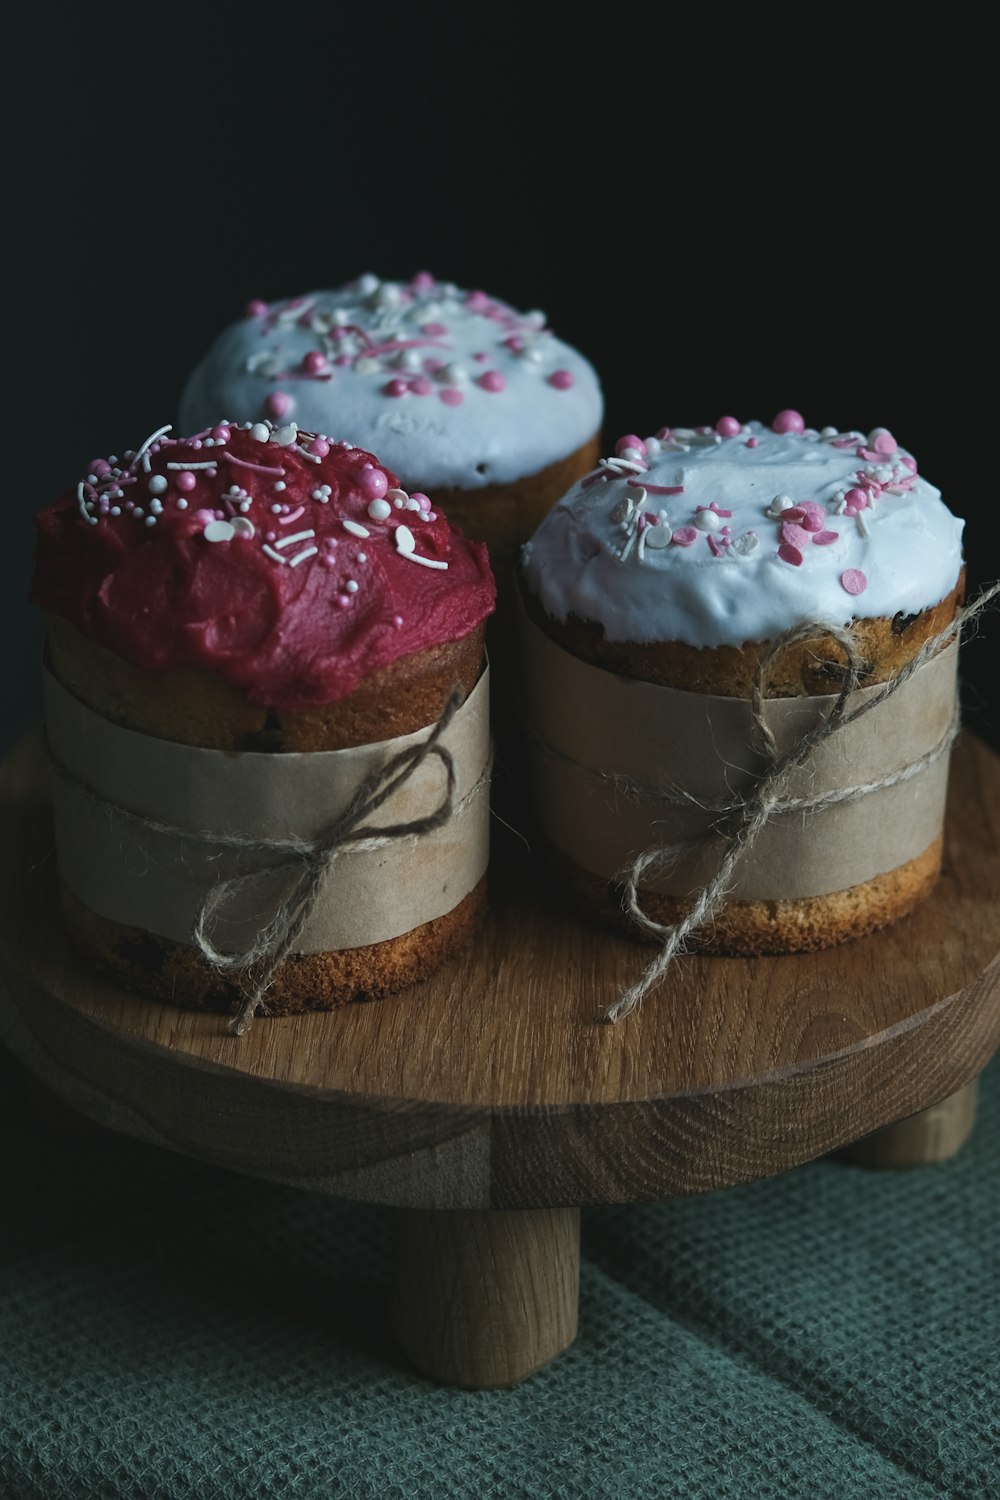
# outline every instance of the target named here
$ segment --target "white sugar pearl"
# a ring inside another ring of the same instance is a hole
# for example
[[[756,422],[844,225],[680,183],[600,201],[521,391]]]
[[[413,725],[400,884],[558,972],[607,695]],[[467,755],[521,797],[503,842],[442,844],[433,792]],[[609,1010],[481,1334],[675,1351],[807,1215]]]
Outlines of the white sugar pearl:
[[[163,475],[153,475],[148,482],[148,489],[154,495],[159,495],[164,493],[168,487],[168,481]]]
[[[361,296],[370,296],[377,291],[380,285],[379,278],[371,273],[366,273],[359,277],[356,284],[356,289]]]
[[[452,361],[444,365],[437,373],[439,379],[449,384],[459,385],[468,381],[469,377],[467,369],[460,363]]]
[[[267,443],[270,438],[270,429],[263,423],[258,422],[253,424],[250,429],[250,437],[262,443]]]
[[[367,512],[370,517],[377,521],[384,521],[391,515],[392,507],[386,499],[375,499],[370,502],[367,508]]]
[[[643,457],[641,451],[633,447],[625,447],[619,456],[624,459],[634,462],[641,462]]]
[[[643,533],[644,540],[646,548],[660,549],[669,546],[672,536],[672,529],[666,520],[662,520],[656,525],[647,526]]]
[[[186,510],[188,507],[188,500],[180,496],[176,502],[178,510]]]
[[[698,511],[693,520],[694,527],[706,532],[715,532],[720,529],[721,521],[717,514],[709,509]]]
[[[347,581],[345,586],[347,591],[352,594],[357,592],[359,587],[358,583],[352,579]]]
[[[286,447],[291,445],[295,442],[298,431],[298,425],[294,422],[278,428],[274,432],[272,436],[275,443],[279,446]]]
[[[773,518],[777,518],[785,511],[793,507],[794,503],[792,499],[787,495],[779,494],[773,498],[766,512],[769,517]]]
[[[286,488],[286,483],[282,480],[278,480],[273,487],[276,492],[283,492]]]

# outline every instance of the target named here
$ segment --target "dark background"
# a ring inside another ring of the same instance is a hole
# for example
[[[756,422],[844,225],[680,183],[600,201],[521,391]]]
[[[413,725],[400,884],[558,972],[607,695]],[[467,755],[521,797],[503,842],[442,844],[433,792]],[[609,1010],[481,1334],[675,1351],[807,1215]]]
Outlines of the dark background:
[[[251,296],[269,298],[337,284],[365,270],[399,278],[421,268],[547,312],[556,331],[591,357],[605,381],[609,435],[798,407],[815,426],[888,426],[967,523],[971,583],[997,576],[986,220],[993,166],[985,151],[991,87],[969,34],[922,32],[913,12],[895,29],[821,10],[711,11],[694,18],[659,7],[484,9],[452,7],[247,7],[183,10],[39,7],[8,46],[8,251],[16,262],[6,313],[9,429],[5,450],[9,582],[3,593],[3,623],[10,650],[10,736],[35,713],[39,627],[24,600],[30,568],[31,513],[73,482],[89,458],[132,445],[173,416],[187,370]],[[1000,742],[996,617],[965,652],[967,717]]]

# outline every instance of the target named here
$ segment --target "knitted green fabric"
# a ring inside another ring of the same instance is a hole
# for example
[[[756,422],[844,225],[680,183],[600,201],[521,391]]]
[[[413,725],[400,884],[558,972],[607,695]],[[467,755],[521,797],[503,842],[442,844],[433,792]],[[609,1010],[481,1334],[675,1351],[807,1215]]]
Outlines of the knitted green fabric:
[[[260,1184],[60,1119],[4,1064],[0,1127],[7,1145],[0,1175],[0,1478],[1,1500],[293,1500],[527,1497],[726,1500],[970,1497],[1000,1495],[1000,1064],[984,1076],[979,1124],[971,1142],[952,1163],[905,1173],[874,1173],[826,1160],[772,1181],[676,1203],[588,1211],[584,1216],[581,1333],[573,1349],[516,1390],[467,1394],[437,1387],[412,1374],[395,1350],[386,1320],[384,1212]]]

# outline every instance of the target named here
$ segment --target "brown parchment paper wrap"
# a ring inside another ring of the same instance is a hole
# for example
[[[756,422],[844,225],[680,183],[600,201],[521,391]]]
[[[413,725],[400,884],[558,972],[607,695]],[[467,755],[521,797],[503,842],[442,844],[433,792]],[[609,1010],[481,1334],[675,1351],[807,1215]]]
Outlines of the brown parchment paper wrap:
[[[64,881],[87,907],[106,918],[190,945],[194,920],[208,891],[221,879],[259,869],[262,878],[227,907],[225,922],[218,922],[218,946],[236,951],[248,945],[287,891],[287,852],[229,850],[210,840],[212,832],[263,840],[295,836],[313,841],[345,806],[366,776],[427,734],[430,729],[357,748],[317,753],[232,753],[191,747],[122,728],[87,708],[46,671],[44,685],[47,734],[54,761],[94,792],[97,799],[57,772],[52,779],[58,868]],[[302,953],[335,951],[392,939],[453,910],[477,884],[487,868],[489,835],[489,682],[487,669],[442,736],[441,744],[453,754],[456,769],[455,814],[433,833],[345,847],[333,861],[295,949]],[[440,804],[446,775],[439,759],[424,762],[377,814],[379,824],[406,822],[429,814]],[[185,838],[151,829],[115,812],[115,806],[193,834]],[[285,871],[268,876],[268,866],[285,863]]]
[[[651,847],[704,838],[717,816],[693,805],[678,807],[656,800],[657,789],[706,801],[733,800],[766,765],[752,747],[749,701],[688,692],[623,677],[580,660],[556,644],[520,610],[525,717],[536,740],[532,754],[532,794],[537,822],[548,840],[586,870],[610,880],[621,874],[635,856]],[[773,815],[742,863],[730,895],[737,899],[790,899],[839,891],[895,868],[921,854],[939,835],[943,822],[949,758],[947,752],[912,777],[824,809],[782,811]],[[938,654],[880,706],[830,737],[788,781],[787,796],[806,797],[885,780],[938,747],[953,721],[956,698],[957,644]],[[764,714],[782,753],[833,708],[837,695],[766,699]],[[689,896],[715,874],[722,854],[711,847],[642,882],[647,888],[676,896]],[[879,692],[877,686],[849,695],[849,707]],[[649,792],[622,788],[624,778]]]

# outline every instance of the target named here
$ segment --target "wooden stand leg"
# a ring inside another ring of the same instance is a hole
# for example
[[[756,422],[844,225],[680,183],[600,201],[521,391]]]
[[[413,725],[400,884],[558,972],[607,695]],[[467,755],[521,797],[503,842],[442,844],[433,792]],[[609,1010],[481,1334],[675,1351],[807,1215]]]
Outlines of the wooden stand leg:
[[[418,1369],[441,1382],[468,1388],[507,1386],[523,1380],[571,1344],[577,1332],[580,1242],[579,1208],[506,1211],[446,1211],[396,1210],[393,1217],[393,1322],[400,1346]]]
[[[844,1157],[855,1164],[878,1169],[893,1169],[925,1165],[944,1160],[956,1154],[970,1135],[975,1119],[978,1078],[930,1108],[875,1132],[845,1150]]]

